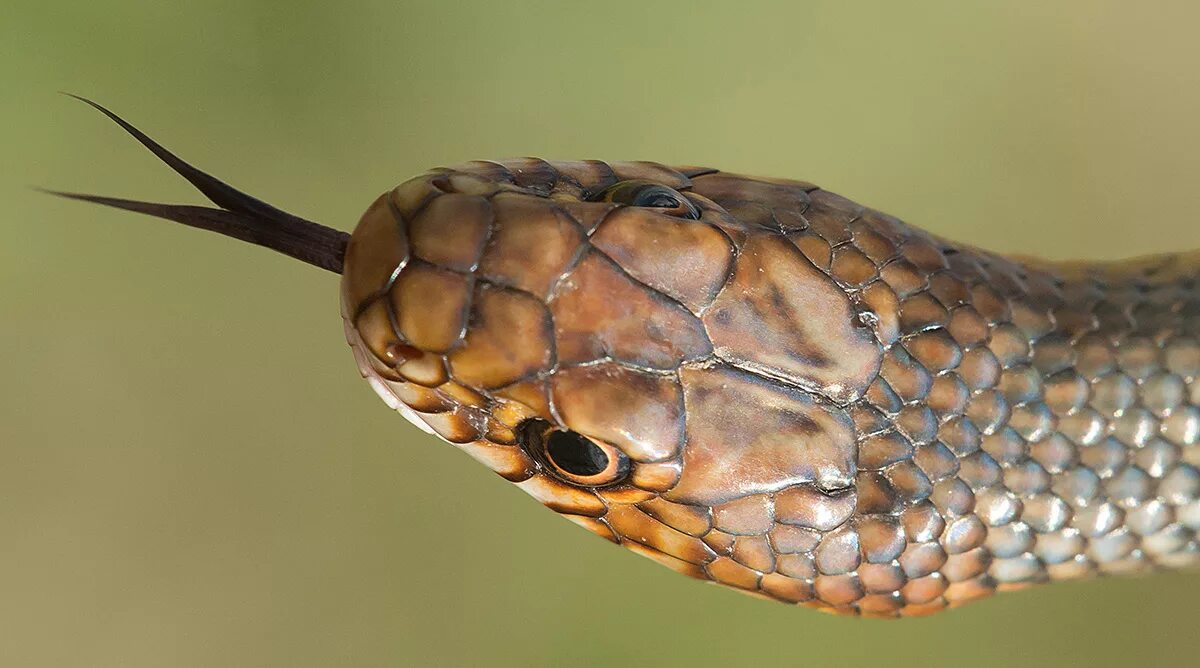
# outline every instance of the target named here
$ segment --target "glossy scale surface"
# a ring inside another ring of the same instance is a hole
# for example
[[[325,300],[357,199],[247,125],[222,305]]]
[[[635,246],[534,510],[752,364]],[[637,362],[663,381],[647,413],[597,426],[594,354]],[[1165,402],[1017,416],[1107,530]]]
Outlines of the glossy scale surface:
[[[1195,256],[1175,255],[1111,264],[1059,264],[1007,258],[933,236],[811,184],[644,163],[551,162],[523,159],[435,170],[382,196],[365,215],[349,246],[343,293],[347,333],[361,370],[385,401],[578,524],[680,572],[765,596],[833,612],[885,617],[928,614],[1003,590],[1053,580],[1193,565],[1200,553],[1200,384],[1200,297]],[[595,489],[562,479],[520,446],[514,430],[526,419],[542,419],[617,447],[633,462],[627,481]],[[649,209],[588,200],[612,183],[643,178],[678,190],[703,213],[697,221]]]

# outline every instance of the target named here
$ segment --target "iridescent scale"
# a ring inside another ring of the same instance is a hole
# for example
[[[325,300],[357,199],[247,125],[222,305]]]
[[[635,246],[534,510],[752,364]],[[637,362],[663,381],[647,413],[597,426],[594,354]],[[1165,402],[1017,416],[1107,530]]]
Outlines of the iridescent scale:
[[[551,163],[528,159],[436,170],[385,194],[363,218],[347,253],[343,295],[347,332],[361,370],[384,399],[578,524],[688,575],[827,611],[885,617],[925,614],[1029,583],[1192,565],[1200,561],[1200,258],[1188,254],[1109,264],[1062,264],[1006,258],[946,241],[809,184],[642,163]],[[549,473],[516,444],[515,427],[529,418],[545,419],[618,444],[633,462],[630,484],[599,490],[569,485]],[[687,193],[704,213],[700,221],[676,221],[660,214],[584,200],[615,180],[652,179]]]

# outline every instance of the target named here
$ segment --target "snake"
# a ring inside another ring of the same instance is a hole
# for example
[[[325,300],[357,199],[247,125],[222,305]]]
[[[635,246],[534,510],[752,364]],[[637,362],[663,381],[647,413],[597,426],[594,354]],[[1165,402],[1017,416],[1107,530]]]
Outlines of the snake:
[[[283,212],[191,166],[109,110],[87,99],[210,199],[216,207],[162,204],[66,192],[52,193],[155,216],[265,246],[341,276],[340,312],[356,368],[379,397],[410,423],[469,455],[561,516],[605,539],[685,575],[759,597],[836,614],[891,618],[925,615],[1033,584],[1195,567],[1200,559],[1200,258],[1195,251],[1096,263],[1011,257],[948,240],[804,181],[746,176],[716,169],[642,162],[497,160],[432,169],[375,198],[350,234]]]

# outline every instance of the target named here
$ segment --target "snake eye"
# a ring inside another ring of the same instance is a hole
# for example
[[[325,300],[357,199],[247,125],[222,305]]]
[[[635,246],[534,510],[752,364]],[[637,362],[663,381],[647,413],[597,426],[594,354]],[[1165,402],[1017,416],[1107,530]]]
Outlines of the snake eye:
[[[573,484],[589,487],[607,486],[622,481],[629,473],[629,461],[626,455],[610,444],[592,439],[576,432],[557,428],[542,420],[529,420],[519,428],[519,439],[523,447],[558,477]]]
[[[597,194],[593,199],[631,206],[661,209],[663,213],[693,220],[700,218],[700,213],[694,204],[677,191],[661,184],[643,180],[627,180],[615,184]]]

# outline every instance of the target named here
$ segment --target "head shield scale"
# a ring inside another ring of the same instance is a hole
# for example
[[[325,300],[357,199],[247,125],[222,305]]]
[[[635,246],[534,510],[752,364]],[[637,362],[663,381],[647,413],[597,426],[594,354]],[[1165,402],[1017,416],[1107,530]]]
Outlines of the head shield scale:
[[[196,169],[94,103],[220,207],[167,205],[85,195],[59,194],[161,217],[262,245],[342,275],[341,308],[347,337],[361,373],[384,401],[418,426],[461,449],[566,518],[609,540],[683,573],[773,599],[840,613],[885,616],[925,614],[987,595],[1002,585],[1089,575],[1101,564],[1133,560],[1115,509],[1075,466],[1075,443],[1089,471],[1132,485],[1138,480],[1106,468],[1118,437],[1150,431],[1120,428],[1126,404],[1085,408],[1088,384],[1078,374],[1107,374],[1103,344],[1075,362],[1069,344],[1100,326],[1127,335],[1130,313],[1153,325],[1152,312],[1102,300],[1096,275],[1069,276],[949,243],[807,183],[648,163],[550,162],[527,158],[431,170],[378,197],[351,235],[287,214]],[[1159,500],[1134,517],[1150,533],[1137,554],[1168,565],[1191,557],[1157,512],[1166,506]],[[1161,498],[1182,507],[1196,498],[1200,477],[1193,466],[1147,466],[1163,476]],[[1160,405],[1165,439],[1190,447],[1200,432]],[[1151,267],[1134,276],[1130,295],[1148,295],[1172,273]],[[1173,314],[1171,284],[1162,283],[1162,313]],[[1165,359],[1178,365],[1194,357],[1177,351]]]
[[[876,271],[868,255],[849,258],[828,235],[855,220],[882,245],[892,221],[801,182],[770,181],[649,163],[553,162],[526,159],[468,164],[425,174],[380,197],[365,214],[348,246],[343,284],[343,316],[360,370],[388,405],[464,450],[553,509],[594,532],[687,574],[793,602],[818,601],[813,549],[851,567],[822,582],[829,603],[853,603],[862,544],[854,526],[860,421],[871,417],[856,408],[880,370],[884,340],[895,336],[895,322],[874,314],[836,272],[859,284]],[[899,519],[890,517],[871,532],[874,551],[904,549]]]

